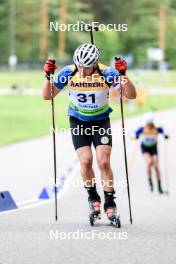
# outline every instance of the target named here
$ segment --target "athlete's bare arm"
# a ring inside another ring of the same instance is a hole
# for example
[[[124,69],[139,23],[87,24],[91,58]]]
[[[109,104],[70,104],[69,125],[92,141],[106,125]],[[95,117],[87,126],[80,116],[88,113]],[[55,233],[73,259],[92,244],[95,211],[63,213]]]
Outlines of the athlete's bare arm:
[[[43,94],[43,99],[46,100],[50,100],[52,99],[51,96],[51,86],[50,81],[46,79],[44,83]],[[61,91],[61,89],[57,89],[54,85],[53,83],[53,98]]]
[[[126,98],[131,99],[136,99],[137,94],[136,91],[135,87],[132,82],[131,82],[127,76],[125,76],[126,80],[125,83],[121,84],[123,85],[123,94]]]
[[[115,69],[120,73],[121,83],[123,94],[126,98],[131,99],[135,99],[137,95],[135,88],[135,87],[132,82],[131,82],[126,74],[127,66],[127,65],[126,61],[122,58],[116,58],[115,65]]]

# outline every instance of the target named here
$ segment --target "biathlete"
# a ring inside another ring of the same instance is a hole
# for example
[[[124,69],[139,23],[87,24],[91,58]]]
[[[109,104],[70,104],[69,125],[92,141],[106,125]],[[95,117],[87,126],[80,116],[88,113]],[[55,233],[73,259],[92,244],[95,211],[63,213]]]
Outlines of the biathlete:
[[[126,81],[123,82],[123,95],[129,99],[136,99],[136,91],[134,86],[127,76],[126,74],[127,64],[122,58],[115,62],[115,69],[104,65],[99,62],[100,51],[94,44],[83,44],[75,50],[73,58],[74,64],[66,66],[57,73],[54,78],[54,88],[53,95],[54,97],[63,90],[64,87],[67,86],[70,102],[68,110],[68,114],[69,118],[73,144],[79,159],[81,167],[81,175],[84,182],[85,189],[87,190],[90,210],[90,220],[93,225],[94,220],[100,217],[101,199],[96,188],[94,171],[92,167],[93,157],[91,145],[95,146],[97,163],[101,174],[101,179],[103,183],[105,201],[104,204],[104,210],[108,218],[111,222],[118,219],[114,193],[115,195],[113,174],[111,167],[110,160],[112,144],[112,136],[109,132],[111,127],[110,122],[109,115],[112,111],[108,104],[109,88],[113,86],[116,90],[120,88],[119,77],[123,75]],[[44,70],[46,74],[46,79],[44,85],[43,94],[44,100],[51,100],[50,78],[50,74],[57,68],[53,60],[48,60],[44,66]],[[79,128],[80,133],[74,133],[74,128]]]
[[[144,121],[145,125],[141,127],[138,128],[135,132],[135,137],[136,139],[140,138],[141,140],[141,151],[143,155],[144,159],[146,163],[146,169],[148,178],[149,186],[152,193],[154,188],[153,186],[152,175],[152,167],[154,168],[157,180],[158,190],[159,193],[162,194],[164,193],[162,188],[161,181],[161,176],[159,167],[158,154],[157,139],[159,134],[163,135],[166,140],[170,137],[163,131],[165,130],[161,127],[157,127],[154,123],[153,113],[146,113],[144,117]]]

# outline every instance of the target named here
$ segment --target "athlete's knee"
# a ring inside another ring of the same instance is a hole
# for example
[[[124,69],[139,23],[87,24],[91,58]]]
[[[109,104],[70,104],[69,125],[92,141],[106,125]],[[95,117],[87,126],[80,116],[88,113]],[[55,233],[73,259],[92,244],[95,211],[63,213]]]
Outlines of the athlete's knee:
[[[152,159],[148,159],[146,163],[147,163],[147,167],[150,168],[152,167],[153,163]]]
[[[110,160],[108,156],[105,156],[101,158],[102,159],[97,160],[99,169],[102,170],[108,170],[110,167]]]
[[[92,157],[86,157],[80,160],[80,161],[82,169],[89,170],[92,168]]]
[[[155,170],[159,170],[159,166],[158,161],[159,160],[155,159],[153,161],[153,166]]]

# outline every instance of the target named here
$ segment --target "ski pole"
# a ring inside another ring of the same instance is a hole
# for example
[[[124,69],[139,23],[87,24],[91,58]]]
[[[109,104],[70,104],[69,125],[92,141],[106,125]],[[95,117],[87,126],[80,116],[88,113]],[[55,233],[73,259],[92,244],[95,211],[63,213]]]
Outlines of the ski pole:
[[[130,222],[132,225],[132,215],[131,204],[130,191],[129,180],[128,167],[127,156],[126,145],[125,128],[124,114],[123,103],[123,93],[121,85],[121,78],[120,80],[120,101],[121,117],[122,130],[123,140],[124,153],[125,167],[126,174],[127,186],[128,200],[129,206]],[[116,61],[120,59],[120,58],[115,57],[115,59]]]
[[[93,34],[93,30],[98,31],[98,26],[90,24],[85,24],[85,29],[86,31],[90,31],[91,44],[94,44]]]
[[[55,196],[54,194],[55,200],[55,218],[56,222],[58,218],[57,207],[57,185],[56,187],[57,179],[57,166],[56,159],[57,161],[56,156],[56,144],[55,127],[55,113],[54,100],[53,89],[54,91],[53,82],[53,72],[50,76],[50,86],[51,100],[52,116],[52,130],[53,146],[53,151],[54,167],[54,192]],[[56,62],[54,61],[53,61],[54,63]]]

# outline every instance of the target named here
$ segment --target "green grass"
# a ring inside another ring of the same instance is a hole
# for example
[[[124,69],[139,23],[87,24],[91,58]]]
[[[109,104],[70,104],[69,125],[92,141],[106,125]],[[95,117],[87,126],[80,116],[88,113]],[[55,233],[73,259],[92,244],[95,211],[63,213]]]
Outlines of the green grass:
[[[163,109],[167,109],[176,108],[176,95],[164,95],[166,96],[160,95],[154,95],[152,96],[147,96],[147,97],[143,106],[140,107],[135,105],[133,100],[129,101],[131,102],[127,104],[125,104],[124,109],[124,113],[125,117],[128,117],[144,113],[150,111],[158,111]],[[113,103],[111,105],[114,111],[112,112],[111,117],[112,119],[119,118],[120,118],[121,114],[120,115],[119,107]]]
[[[1,107],[0,116],[0,145],[4,145],[19,141],[33,138],[49,134],[51,123],[51,101],[44,101],[41,97],[37,96],[0,96],[0,103]],[[130,108],[126,103],[124,108],[126,117],[145,112],[145,111],[149,111],[153,108],[155,110],[165,109],[170,108],[176,108],[176,96],[158,96],[148,96],[145,103],[143,107],[139,108],[135,108],[132,104]],[[63,93],[56,97],[55,103],[56,109],[56,126],[61,128],[62,127],[67,128],[69,124],[67,114],[68,98],[63,91]],[[119,105],[115,104],[110,104],[114,110],[110,117],[114,120],[120,117]]]
[[[0,145],[3,145],[11,143],[40,136],[49,134],[51,122],[51,101],[44,101],[41,97],[37,96],[1,96],[0,99],[1,110],[0,113]],[[67,113],[67,109],[68,99],[63,95],[57,97],[55,103],[57,105],[56,110],[56,123],[58,127],[68,127]]]
[[[143,70],[137,70],[133,71],[129,71],[129,76],[134,83],[135,81],[136,86],[147,88],[168,88],[166,87],[172,88],[176,88],[176,71],[174,71],[174,70],[163,73],[159,72],[161,71]]]
[[[18,88],[40,88],[43,86],[44,74],[41,68],[41,71],[37,70],[19,71],[14,71],[8,72],[10,71],[2,72],[0,73],[0,77],[1,81],[0,88],[10,88],[14,85]]]
[[[9,88],[13,86],[14,85],[20,89],[21,88],[39,88],[39,89],[43,86],[44,76],[42,69],[41,70],[16,71],[14,72],[1,72],[0,75],[1,84],[0,82],[0,88]],[[176,71],[173,70],[166,73],[162,73],[158,71],[145,70],[135,71],[130,70],[128,73],[130,77],[138,86],[147,88],[150,87],[163,87],[163,88],[167,87],[171,87],[175,88],[176,86]]]

